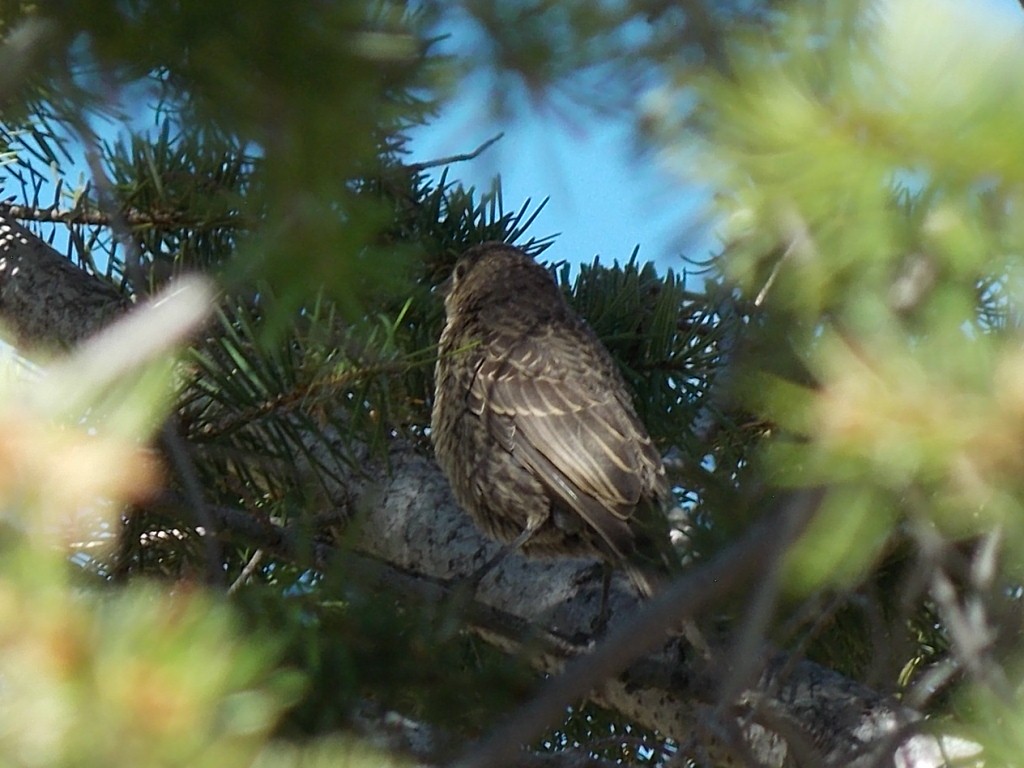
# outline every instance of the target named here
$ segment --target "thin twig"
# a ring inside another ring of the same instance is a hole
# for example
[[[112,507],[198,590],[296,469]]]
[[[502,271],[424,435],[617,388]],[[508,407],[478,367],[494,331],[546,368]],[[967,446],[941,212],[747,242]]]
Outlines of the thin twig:
[[[238,590],[252,578],[262,561],[264,553],[263,549],[257,549],[245,566],[238,577],[227,590],[227,594],[231,595],[235,594]]]
[[[723,676],[719,692],[719,706],[723,708],[731,706],[744,688],[749,687],[763,661],[765,646],[765,634],[775,607],[781,586],[783,564],[790,547],[803,530],[807,517],[806,511],[788,505],[783,511],[771,536],[764,545],[766,549],[765,564],[759,571],[760,579],[752,600],[747,605],[733,644],[727,655],[731,662],[731,668],[728,674]]]
[[[501,132],[487,140],[472,151],[468,153],[453,155],[433,160],[420,163],[416,163],[406,166],[406,169],[412,172],[417,172],[436,167],[445,166],[455,163],[468,161],[476,158],[498,141],[503,138],[505,133]]]
[[[213,221],[200,217],[190,216],[178,211],[168,212],[146,211],[131,208],[122,210],[114,216],[101,210],[79,206],[65,209],[61,209],[54,205],[44,207],[18,204],[8,201],[0,202],[0,211],[14,219],[48,223],[80,224],[96,226],[113,227],[117,221],[134,228],[145,227],[155,227],[168,228],[230,226],[245,227],[251,223],[239,215],[228,216],[222,221]]]
[[[201,481],[185,440],[179,433],[177,427],[177,419],[173,415],[165,423],[160,432],[160,441],[167,453],[175,470],[182,482],[189,506],[197,523],[205,529],[202,537],[207,569],[207,580],[209,584],[217,586],[223,585],[225,577],[221,547],[217,537],[218,528],[217,522],[205,500]]]
[[[985,685],[1004,702],[1010,705],[1014,700],[1013,688],[1001,666],[991,656],[990,649],[995,638],[984,614],[970,615],[957,603],[957,591],[952,581],[942,569],[936,569],[932,575],[930,592],[948,631],[957,656],[964,666],[977,680]]]
[[[783,218],[789,238],[789,242],[783,253],[773,266],[771,272],[754,300],[754,307],[761,307],[764,303],[770,290],[787,262],[794,257],[800,257],[810,261],[816,254],[816,249],[809,228],[802,218],[797,213],[793,213]]]
[[[55,204],[47,207],[17,204],[9,201],[0,202],[0,211],[15,219],[48,223],[80,224],[96,226],[134,228],[152,226],[165,228],[229,226],[247,227],[252,223],[242,216],[229,217],[225,222],[215,222],[195,217],[190,217],[178,211],[166,212],[144,211],[136,209],[124,209],[111,213],[96,209],[89,209],[79,206],[68,209],[59,209]],[[503,131],[485,141],[472,151],[408,165],[404,168],[413,173],[475,159],[505,136]],[[108,181],[104,175],[97,177],[97,189],[102,192]],[[99,167],[90,162],[90,169],[95,176]],[[83,132],[83,144],[87,137]]]

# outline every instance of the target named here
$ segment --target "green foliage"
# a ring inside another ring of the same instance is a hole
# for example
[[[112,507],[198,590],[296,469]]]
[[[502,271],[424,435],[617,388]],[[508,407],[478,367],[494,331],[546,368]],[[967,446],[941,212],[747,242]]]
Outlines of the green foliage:
[[[92,561],[108,543],[112,512],[128,502],[138,502],[152,494],[159,479],[151,457],[139,448],[166,409],[171,369],[161,358],[167,343],[151,337],[153,320],[196,324],[180,305],[178,315],[144,313],[120,327],[122,333],[133,328],[150,340],[129,350],[110,345],[117,333],[89,343],[69,357],[33,371],[5,369],[3,422],[5,460],[0,479],[0,500],[9,534],[0,558],[0,670],[4,719],[0,742],[5,764],[24,766],[118,765],[247,765],[261,747],[283,709],[301,690],[295,673],[276,666],[276,644],[251,645],[240,638],[232,611],[214,597],[186,587],[173,591],[140,581],[120,591],[77,590],[69,576],[66,550],[78,551],[79,562]]]
[[[773,36],[736,45],[736,79],[706,82],[708,109],[700,121],[717,148],[708,169],[730,190],[734,240],[726,266],[747,291],[762,298],[770,324],[789,323],[787,343],[809,374],[810,389],[766,381],[765,415],[810,442],[775,446],[780,466],[793,468],[792,483],[820,482],[870,476],[873,481],[852,492],[883,496],[848,499],[837,505],[850,526],[861,508],[885,530],[885,509],[906,508],[907,489],[918,487],[936,506],[916,510],[961,535],[1016,516],[1017,502],[1003,493],[1015,485],[1016,468],[1005,464],[998,446],[1017,439],[1013,405],[997,389],[1016,357],[1016,339],[993,331],[992,313],[1013,303],[1005,292],[979,293],[980,286],[1001,284],[1017,237],[1018,176],[1024,169],[1009,147],[996,160],[986,139],[945,114],[967,114],[980,126],[998,125],[1024,107],[1017,90],[1000,91],[998,117],[991,87],[1019,67],[1017,50],[997,32],[945,5],[920,15],[905,9],[875,15],[844,14],[841,2],[829,13],[791,14]],[[921,82],[921,68],[935,36],[951,42],[943,49],[945,62],[969,88],[938,91]],[[892,192],[907,174],[914,174],[914,194]],[[824,44],[799,48],[791,41],[821,35]],[[987,40],[987,56],[975,56],[977,40]],[[978,511],[972,523],[959,512],[965,507]],[[928,35],[921,33],[919,19],[927,18]],[[869,547],[860,568],[872,561]]]
[[[239,233],[248,229],[260,212],[252,208],[246,197],[252,191],[255,157],[249,156],[232,138],[212,132],[172,134],[173,124],[166,118],[153,135],[134,134],[104,146],[103,152],[117,199],[127,211],[145,211],[147,219],[132,227],[140,258],[148,265],[166,264],[162,281],[184,270],[217,268],[224,264],[237,249]],[[111,266],[123,273],[124,265],[114,258]]]
[[[657,64],[661,91],[645,105],[641,126],[718,189],[727,247],[698,284],[635,261],[551,266],[567,296],[612,351],[657,442],[683,459],[673,475],[696,559],[721,548],[791,487],[826,486],[828,499],[784,564],[786,593],[765,636],[882,689],[911,691],[934,667],[955,659],[974,683],[927,700],[928,708],[979,724],[1019,722],[1019,702],[977,671],[996,668],[989,656],[964,654],[956,600],[1004,616],[1019,608],[1024,419],[1019,309],[1024,103],[1018,40],[977,15],[945,3],[729,3],[688,5],[685,27],[667,3],[463,3],[479,44],[462,60],[435,55],[436,33],[452,20],[443,4],[204,2],[74,2],[4,5],[0,65],[4,173],[27,204],[43,209],[50,179],[71,231],[69,253],[135,299],[192,269],[220,277],[220,310],[182,356],[99,376],[107,360],[64,360],[35,399],[16,389],[0,411],[5,462],[0,472],[0,506],[11,515],[0,552],[1,749],[16,765],[381,765],[389,758],[338,736],[358,702],[375,701],[465,736],[484,731],[527,693],[535,680],[522,666],[461,633],[457,618],[365,585],[345,558],[347,508],[335,482],[403,435],[427,449],[433,363],[443,308],[435,291],[466,246],[489,240],[513,242],[539,257],[552,240],[527,232],[543,204],[505,208],[499,181],[482,192],[408,163],[406,129],[429,120],[441,94],[470,66],[542,97],[561,84],[573,99],[629,97]],[[207,563],[190,480],[198,481],[202,503],[289,527],[296,551],[287,559],[234,531],[221,536],[224,573],[238,588],[230,606],[194,584]],[[664,761],[654,737],[593,708],[580,708],[541,745],[640,763]],[[139,451],[170,410],[193,467],[169,467],[158,500],[155,464]],[[993,529],[1007,556],[982,579],[980,553]],[[1020,749],[1010,727],[984,739],[1011,763]],[[999,672],[1016,682],[1019,645],[1001,638]],[[70,512],[87,519],[70,533],[72,560],[53,542]],[[64,190],[72,160],[91,167],[92,183]],[[97,142],[93,127],[102,119],[125,122],[117,140]],[[746,596],[716,607],[726,624],[747,610]],[[322,570],[316,546],[338,549],[337,569]],[[932,585],[948,574],[956,598],[943,604]],[[723,66],[690,77],[696,59]],[[517,91],[498,89],[511,110]]]
[[[272,743],[262,752],[252,764],[256,768],[336,768],[340,766],[347,768],[399,768],[410,764],[409,760],[369,746],[364,740],[334,737],[314,744],[310,747],[304,748],[288,744]]]
[[[488,240],[513,241],[538,256],[551,241],[526,233],[539,210],[528,201],[506,210],[499,182],[480,192],[406,164],[405,130],[429,118],[440,90],[461,74],[459,62],[433,55],[432,42],[442,5],[393,3],[89,2],[4,5],[0,85],[4,122],[0,138],[23,203],[45,210],[52,201],[70,227],[69,255],[135,300],[192,270],[213,273],[221,279],[221,308],[181,357],[91,388],[80,367],[70,366],[63,381],[77,383],[39,423],[113,435],[92,461],[62,434],[12,423],[13,453],[37,459],[9,462],[2,504],[52,522],[39,534],[9,536],[0,555],[0,639],[5,651],[3,705],[16,714],[3,732],[5,758],[17,764],[381,765],[386,759],[355,742],[315,738],[347,727],[353,704],[370,699],[463,734],[479,734],[526,694],[535,680],[523,665],[464,635],[456,618],[366,587],[344,561],[345,499],[330,498],[333,481],[401,433],[425,444],[441,306],[433,292],[467,245]],[[672,428],[686,422],[686,398],[702,391],[693,340],[672,325],[680,306],[704,323],[698,303],[671,276],[652,313],[644,299],[662,290],[656,274],[631,266],[588,270],[576,296],[625,363],[645,413],[672,407]],[[629,46],[616,25],[636,14],[580,3],[533,12],[480,3],[470,11],[493,36],[499,69],[516,69],[536,95],[545,84],[615,59]],[[197,575],[208,571],[209,538],[198,535],[202,506],[243,510],[255,526],[273,521],[294,534],[292,558],[277,557],[237,532],[223,532],[216,546],[237,592],[232,606],[200,589]],[[109,512],[76,531],[71,562],[53,543],[54,522],[98,494]],[[135,454],[172,408],[159,452],[180,436],[188,450],[185,464],[168,461],[158,495],[155,468]],[[617,726],[588,714],[569,718],[574,739]],[[337,571],[314,572],[316,546],[328,543],[341,550]],[[629,302],[606,314],[609,294],[629,285]],[[70,175],[86,165],[92,181],[85,185]],[[667,423],[660,439],[674,442]]]
[[[707,108],[698,119],[721,151],[707,153],[706,169],[729,191],[730,237],[743,245],[730,251],[729,268],[746,286],[759,290],[776,260],[771,256],[780,245],[790,252],[772,290],[772,305],[799,313],[832,313],[845,323],[887,325],[894,308],[882,306],[914,253],[923,253],[940,286],[914,312],[927,312],[929,302],[947,306],[961,294],[963,311],[975,306],[974,286],[1018,235],[1016,220],[1000,202],[1013,203],[1020,165],[1005,142],[994,142],[976,133],[1019,118],[1019,89],[992,90],[1020,65],[1011,39],[945,4],[929,14],[912,2],[877,16],[850,13],[851,3],[835,2],[813,14],[793,13],[769,35],[736,44],[736,79],[707,81]],[[922,84],[923,73],[937,70],[956,72],[965,88]],[[791,41],[820,36],[824,44],[799,48]],[[930,59],[937,40],[945,40],[942,63]],[[912,196],[898,190],[907,182],[916,190]],[[974,55],[979,43],[989,52],[983,58]],[[966,131],[963,119],[979,128]],[[966,24],[973,34],[961,34]]]
[[[0,746],[10,764],[29,766],[94,765],[246,765],[257,750],[285,704],[298,693],[298,678],[282,671],[270,673],[273,656],[269,649],[240,642],[228,610],[199,594],[168,596],[164,591],[138,586],[105,599],[78,597],[54,583],[31,586],[5,579],[3,585],[3,673],[7,706]]]
[[[278,637],[284,648],[284,664],[306,672],[309,684],[301,701],[290,711],[278,730],[279,736],[297,739],[334,732],[364,700],[461,733],[479,734],[531,691],[533,679],[525,658],[508,657],[465,633],[453,609],[422,605],[386,591],[365,592],[353,587],[351,578],[341,568],[321,580],[300,579],[306,588],[288,590],[288,597],[281,599],[281,581],[246,591],[240,598],[250,634]]]
[[[232,279],[247,285],[256,275],[273,286],[285,318],[314,290],[326,289],[351,318],[367,307],[358,299],[367,285],[380,286],[402,276],[407,265],[402,249],[381,247],[376,238],[388,219],[388,210],[359,189],[390,153],[401,152],[401,130],[422,122],[432,109],[433,64],[423,30],[430,18],[399,3],[304,4],[286,8],[277,3],[212,5],[202,2],[171,3],[158,1],[125,6],[105,2],[57,3],[31,9],[29,16],[53,32],[37,46],[55,56],[63,45],[73,72],[50,78],[39,114],[51,123],[8,124],[5,138],[26,148],[19,159],[36,188],[49,176],[33,166],[32,158],[64,167],[68,140],[82,139],[93,171],[105,162],[109,183],[97,178],[85,204],[97,203],[112,214],[125,254],[110,253],[111,260],[156,262],[157,282],[184,266],[224,264],[228,250],[244,258],[233,260]],[[112,88],[125,101],[157,98],[163,127],[151,135],[145,130],[111,146],[101,147],[87,121],[90,116],[128,117],[109,107]],[[95,259],[101,270],[120,276],[124,271],[116,262],[107,270],[103,259]]]
[[[870,674],[911,687],[944,652],[963,654],[965,623],[940,585],[1000,616],[1002,602],[977,581],[985,537],[1005,536],[1007,561],[994,583],[1015,584],[1022,536],[1020,342],[1017,319],[1021,195],[1024,154],[1007,127],[1024,117],[1024,95],[1016,75],[1023,63],[1015,34],[982,14],[951,3],[829,3],[793,7],[768,27],[737,35],[732,42],[730,76],[711,74],[697,81],[701,108],[687,115],[703,137],[697,149],[685,148],[721,194],[729,245],[720,264],[752,308],[753,330],[737,361],[738,394],[771,428],[755,463],[759,480],[782,488],[827,486],[828,499],[787,561],[787,584],[795,603],[836,595],[833,622],[795,617],[814,656],[858,676]],[[961,714],[980,723],[1016,717],[1017,703],[978,669],[998,669],[999,661],[985,656],[969,676],[977,712]],[[899,650],[886,661],[871,633],[852,630],[866,615]],[[997,717],[992,702],[1002,696],[1006,708]]]

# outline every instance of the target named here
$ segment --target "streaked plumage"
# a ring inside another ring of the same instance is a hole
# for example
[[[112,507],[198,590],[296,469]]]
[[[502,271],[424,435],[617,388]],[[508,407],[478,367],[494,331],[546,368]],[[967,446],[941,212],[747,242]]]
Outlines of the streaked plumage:
[[[438,461],[449,479],[458,502],[488,535],[507,544],[529,531],[521,548],[528,554],[598,555],[624,565],[641,592],[651,593],[651,574],[665,570],[672,557],[664,514],[669,495],[661,459],[635,411],[624,382],[612,358],[591,329],[571,310],[548,271],[517,248],[498,243],[487,243],[470,249],[457,264],[445,299],[447,322],[441,336],[432,419],[432,436]]]

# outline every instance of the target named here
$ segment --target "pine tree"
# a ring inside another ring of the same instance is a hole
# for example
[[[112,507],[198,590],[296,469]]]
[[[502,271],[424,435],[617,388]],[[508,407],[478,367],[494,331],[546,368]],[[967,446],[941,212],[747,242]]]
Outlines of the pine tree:
[[[21,356],[4,383],[3,547],[0,551],[0,696],[10,714],[0,749],[16,765],[400,765],[406,752],[423,764],[496,765],[502,760],[644,764],[853,764],[898,750],[904,765],[933,766],[984,746],[988,765],[1018,760],[1017,710],[1020,388],[1016,288],[1022,95],[1016,46],[982,17],[941,4],[775,3],[657,3],[464,4],[487,42],[486,55],[457,61],[433,51],[454,11],[438,3],[87,2],[4,8],[0,95],[7,195],[0,212],[0,318]],[[632,257],[550,267],[564,293],[611,351],[672,474],[681,578],[646,605],[617,577],[602,615],[601,569],[593,561],[510,559],[473,589],[466,584],[494,550],[455,505],[430,453],[429,417],[442,308],[435,289],[470,244],[509,241],[542,260],[552,238],[533,233],[537,204],[506,205],[499,186],[470,190],[453,180],[475,152],[434,165],[409,161],[407,131],[428,122],[463,65],[544,98],[620,108],[644,81],[664,79],[636,116],[643,140],[693,160],[693,172],[718,190],[727,243],[713,260],[663,274]],[[694,647],[675,630],[684,619],[697,621],[711,648]],[[921,732],[920,717],[932,717],[941,739]]]

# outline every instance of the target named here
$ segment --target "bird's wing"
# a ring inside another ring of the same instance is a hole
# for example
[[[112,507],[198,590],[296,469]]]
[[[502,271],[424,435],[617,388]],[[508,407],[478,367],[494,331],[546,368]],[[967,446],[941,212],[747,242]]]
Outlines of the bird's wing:
[[[552,492],[603,533],[613,522],[596,519],[610,513],[621,522],[626,520],[649,488],[661,460],[634,414],[620,379],[612,371],[612,363],[595,338],[583,329],[568,333],[561,327],[557,333],[540,328],[527,336],[501,339],[501,355],[484,355],[472,384],[468,406],[483,419],[492,435],[506,448],[518,456]]]

